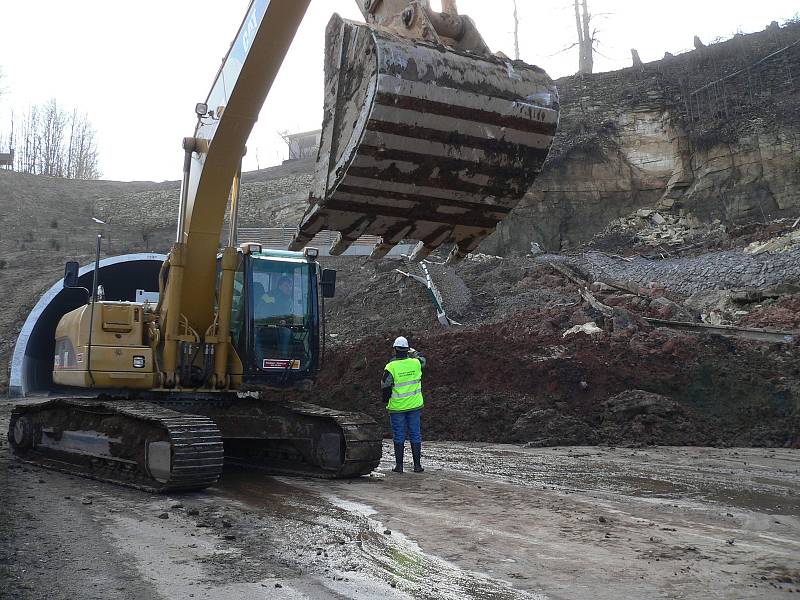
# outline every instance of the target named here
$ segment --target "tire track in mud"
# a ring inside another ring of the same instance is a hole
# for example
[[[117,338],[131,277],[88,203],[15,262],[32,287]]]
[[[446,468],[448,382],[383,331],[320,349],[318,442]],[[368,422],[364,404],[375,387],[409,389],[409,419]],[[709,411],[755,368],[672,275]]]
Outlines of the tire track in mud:
[[[440,557],[424,552],[416,542],[399,532],[387,529],[368,506],[343,499],[312,480],[254,477],[243,474],[223,480],[220,491],[229,501],[240,504],[240,510],[247,513],[243,521],[233,526],[239,531],[253,531],[251,523],[256,509],[266,534],[263,539],[292,539],[294,568],[300,573],[326,576],[346,587],[367,581],[383,583],[383,597],[418,598],[432,600],[458,600],[464,598],[510,600],[545,600],[544,596],[515,589],[510,583],[473,571],[464,569]],[[242,549],[248,555],[263,551],[265,542],[245,533]],[[361,478],[358,484],[385,486],[381,473],[369,478]]]

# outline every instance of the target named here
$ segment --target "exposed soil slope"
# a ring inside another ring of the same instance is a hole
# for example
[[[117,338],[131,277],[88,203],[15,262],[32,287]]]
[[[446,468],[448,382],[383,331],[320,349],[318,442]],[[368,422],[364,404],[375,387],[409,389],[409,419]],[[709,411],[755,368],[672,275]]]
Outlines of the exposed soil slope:
[[[716,337],[697,337],[662,329],[627,329],[594,337],[580,334],[563,338],[561,332],[571,326],[570,315],[558,310],[535,310],[516,313],[512,319],[455,332],[414,332],[410,342],[430,359],[424,379],[426,401],[425,430],[430,439],[508,442],[533,442],[546,445],[579,444],[763,445],[779,446],[800,444],[797,396],[800,366],[796,347],[768,347]],[[316,391],[306,396],[310,400],[341,409],[359,409],[384,422],[386,413],[380,399],[378,380],[389,355],[392,335],[409,332],[400,328],[388,336],[370,336],[351,346],[332,350]],[[618,394],[632,390],[645,390],[624,396]]]

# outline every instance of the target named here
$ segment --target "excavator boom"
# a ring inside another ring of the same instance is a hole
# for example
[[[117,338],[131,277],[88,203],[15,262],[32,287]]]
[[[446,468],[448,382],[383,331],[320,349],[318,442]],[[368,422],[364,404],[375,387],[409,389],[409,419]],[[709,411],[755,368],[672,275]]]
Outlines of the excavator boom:
[[[202,334],[213,322],[216,279],[216,258],[229,195],[245,150],[245,145],[293,38],[311,0],[253,0],[215,79],[205,103],[199,106],[197,126],[193,138],[184,139],[184,148],[190,158],[188,176],[183,185],[176,243],[185,243],[185,270],[183,277],[192,284],[180,290],[180,310],[188,319],[192,327]]]

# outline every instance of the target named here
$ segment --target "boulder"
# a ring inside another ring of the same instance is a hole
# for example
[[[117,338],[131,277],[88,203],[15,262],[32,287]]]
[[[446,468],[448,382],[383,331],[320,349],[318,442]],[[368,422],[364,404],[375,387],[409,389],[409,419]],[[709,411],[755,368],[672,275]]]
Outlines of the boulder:
[[[648,308],[648,313],[651,317],[667,320],[689,322],[694,321],[694,315],[684,307],[663,296],[652,300]]]
[[[658,444],[663,445],[691,445],[708,443],[708,427],[704,427],[700,419],[681,404],[665,396],[641,390],[628,390],[612,397],[601,404],[603,410],[602,421],[599,432],[604,442],[622,445]]]
[[[554,409],[535,409],[519,417],[512,427],[512,439],[519,442],[527,442],[527,446],[534,447],[569,445],[583,445],[596,443],[597,437],[594,431],[587,422],[580,418],[572,415],[566,415]]]

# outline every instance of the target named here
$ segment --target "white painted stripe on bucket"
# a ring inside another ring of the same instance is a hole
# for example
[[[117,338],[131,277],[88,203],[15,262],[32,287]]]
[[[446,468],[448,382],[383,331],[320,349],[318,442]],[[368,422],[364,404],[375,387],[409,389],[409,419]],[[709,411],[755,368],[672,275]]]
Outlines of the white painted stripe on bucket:
[[[455,132],[480,139],[499,140],[521,145],[536,149],[546,149],[553,140],[553,136],[531,132],[522,131],[509,127],[505,127],[454,117],[420,112],[407,109],[375,104],[371,116],[373,120],[399,125],[405,125],[448,132]]]
[[[523,100],[515,101],[437,85],[424,82],[408,80],[381,73],[378,77],[378,93],[384,92],[391,94],[424,99],[455,107],[494,113],[504,116],[518,118],[550,125],[557,123],[558,117],[558,112]]]

